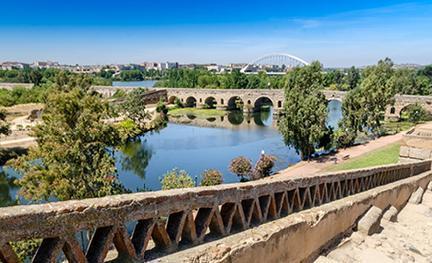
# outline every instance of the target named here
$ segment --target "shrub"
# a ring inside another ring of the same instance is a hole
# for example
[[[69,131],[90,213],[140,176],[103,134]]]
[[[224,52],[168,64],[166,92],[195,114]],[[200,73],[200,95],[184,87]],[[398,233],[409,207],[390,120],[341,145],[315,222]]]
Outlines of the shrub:
[[[157,105],[156,110],[156,112],[160,113],[167,114],[168,110],[163,100],[160,100]]]
[[[163,190],[175,189],[182,188],[194,187],[194,182],[192,178],[186,171],[175,168],[175,169],[172,170],[165,173],[161,181],[162,189]]]
[[[220,171],[219,171],[215,169],[210,169],[204,171],[201,176],[202,176],[201,186],[207,186],[218,185],[223,183],[223,176]]]
[[[271,173],[272,168],[274,167],[276,157],[270,155],[262,154],[260,158],[257,162],[254,169],[253,178],[254,180],[269,176]]]
[[[229,169],[230,171],[243,179],[245,178],[243,177],[248,177],[251,175],[252,169],[252,164],[250,160],[245,157],[241,156],[232,160],[230,164]]]
[[[408,116],[402,116],[405,117],[411,122],[417,123],[421,121],[423,121],[427,119],[427,113],[426,111],[420,104],[416,103],[416,104],[408,106],[405,114],[403,114]]]
[[[174,105],[175,103],[176,107],[181,108],[183,108],[184,105],[183,104],[179,98],[175,98]]]

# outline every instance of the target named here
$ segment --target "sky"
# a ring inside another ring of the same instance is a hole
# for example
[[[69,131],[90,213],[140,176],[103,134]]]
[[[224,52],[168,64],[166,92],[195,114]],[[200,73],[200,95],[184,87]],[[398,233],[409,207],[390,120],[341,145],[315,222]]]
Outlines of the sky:
[[[182,63],[248,63],[264,55],[275,53],[288,53],[309,61],[317,60],[329,67],[360,66],[374,64],[381,58],[390,57],[397,63],[432,64],[432,1],[366,0],[359,1],[335,0],[330,1],[252,0],[247,1],[221,0],[216,1],[200,0],[124,0],[120,1],[100,0],[49,1],[45,0],[4,1],[0,6],[0,61],[16,61],[29,62],[44,60],[58,61],[63,64],[95,64],[140,63],[146,61],[176,61]]]

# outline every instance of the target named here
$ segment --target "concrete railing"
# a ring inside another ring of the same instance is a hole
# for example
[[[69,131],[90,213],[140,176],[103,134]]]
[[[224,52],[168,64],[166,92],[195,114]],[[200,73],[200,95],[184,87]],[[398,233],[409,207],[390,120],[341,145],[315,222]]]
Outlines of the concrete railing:
[[[188,247],[246,229],[265,222],[383,185],[431,170],[431,160],[414,163],[394,165],[307,177],[286,178],[276,176],[258,181],[214,186],[120,195],[101,198],[51,203],[38,205],[17,206],[0,209],[0,259],[4,262],[18,262],[10,243],[23,240],[36,239],[43,239],[33,258],[33,262],[54,262],[62,251],[69,262],[103,262],[110,250],[116,250],[120,256],[141,260]],[[76,234],[84,230],[93,235],[86,249],[78,241]]]

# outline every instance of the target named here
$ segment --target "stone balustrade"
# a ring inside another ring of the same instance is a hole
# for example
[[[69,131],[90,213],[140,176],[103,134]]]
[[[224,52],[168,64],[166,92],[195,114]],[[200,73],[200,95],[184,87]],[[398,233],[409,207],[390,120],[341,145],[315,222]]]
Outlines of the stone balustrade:
[[[265,222],[367,190],[431,170],[431,160],[413,163],[393,165],[335,173],[322,174],[311,177],[297,177],[275,176],[261,180],[245,183],[225,184],[225,185],[119,195],[100,198],[49,203],[45,204],[9,207],[0,209],[0,259],[4,262],[19,262],[11,245],[14,242],[33,239],[43,240],[33,258],[33,262],[55,262],[61,253],[71,262],[103,262],[107,256],[108,252],[116,250],[120,257],[133,259],[141,261],[180,249],[184,249],[197,244],[220,238]],[[86,249],[83,249],[77,234],[83,231],[93,234]]]

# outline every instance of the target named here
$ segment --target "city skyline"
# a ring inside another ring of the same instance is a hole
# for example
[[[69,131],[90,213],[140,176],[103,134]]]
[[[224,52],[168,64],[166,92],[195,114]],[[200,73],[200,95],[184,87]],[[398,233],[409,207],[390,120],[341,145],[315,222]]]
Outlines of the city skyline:
[[[110,64],[141,63],[145,61],[177,61],[182,64],[193,63],[215,63],[219,64],[246,63],[268,53],[289,53],[309,61],[318,60],[327,67],[363,66],[372,64],[384,57],[391,57],[397,64],[412,63],[425,65],[432,63],[432,53],[429,49],[432,39],[429,34],[432,28],[432,3],[428,1],[364,1],[360,3],[345,3],[337,0],[332,3],[297,3],[277,1],[263,4],[257,1],[239,1],[232,3],[227,1],[195,3],[191,1],[162,3],[129,1],[119,5],[111,1],[94,1],[85,5],[83,1],[79,0],[73,4],[61,3],[54,5],[48,1],[13,3],[3,3],[5,14],[0,19],[0,61],[19,61],[26,62],[51,60],[66,64]]]

